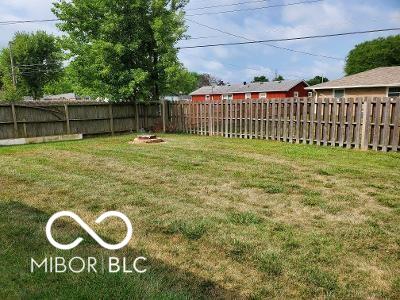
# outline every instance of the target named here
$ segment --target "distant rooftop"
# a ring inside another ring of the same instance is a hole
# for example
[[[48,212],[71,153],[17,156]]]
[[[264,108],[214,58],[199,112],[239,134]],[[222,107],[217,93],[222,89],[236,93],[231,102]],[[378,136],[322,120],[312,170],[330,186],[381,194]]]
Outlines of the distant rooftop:
[[[312,90],[324,89],[341,88],[346,88],[369,87],[381,87],[396,86],[400,86],[400,66],[395,66],[393,67],[382,67],[352,75],[336,80],[308,87],[305,89]]]
[[[237,93],[264,92],[286,92],[290,90],[300,83],[305,81],[301,80],[283,80],[285,81],[267,82],[263,82],[240,84],[234,84],[222,86],[206,86],[199,89],[195,91],[190,94],[192,96],[197,95],[220,94],[233,94]]]

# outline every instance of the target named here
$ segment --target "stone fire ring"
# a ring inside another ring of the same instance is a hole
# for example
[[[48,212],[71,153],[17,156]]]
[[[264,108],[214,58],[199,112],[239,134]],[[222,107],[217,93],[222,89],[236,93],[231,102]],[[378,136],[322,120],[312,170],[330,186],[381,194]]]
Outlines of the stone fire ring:
[[[143,136],[138,136],[138,137],[134,139],[134,141],[128,143],[133,144],[153,144],[166,142],[162,139],[157,137],[158,136],[152,135],[141,135]]]

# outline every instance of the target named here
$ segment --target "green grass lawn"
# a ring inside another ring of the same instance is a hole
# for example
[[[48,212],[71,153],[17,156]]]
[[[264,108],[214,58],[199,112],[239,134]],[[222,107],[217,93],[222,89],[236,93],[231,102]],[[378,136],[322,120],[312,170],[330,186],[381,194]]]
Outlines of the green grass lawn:
[[[0,148],[0,298],[123,298],[144,299],[233,298],[345,298],[366,299],[400,298],[400,155],[262,141],[179,135],[166,135],[167,143],[158,145],[128,145],[133,136],[95,138],[82,141]],[[30,257],[59,256],[77,256],[117,256],[133,258],[142,255],[147,257],[149,270],[145,275],[101,274],[49,274],[28,272]],[[63,210],[73,211],[94,228],[107,241],[120,241],[124,234],[123,226],[111,220],[95,227],[94,220],[105,211],[114,210],[123,211],[132,221],[135,234],[128,247],[115,253],[105,251],[72,220],[66,219],[56,227],[58,238],[69,243],[81,235],[86,240],[72,251],[55,250],[47,241],[44,228],[51,214]]]

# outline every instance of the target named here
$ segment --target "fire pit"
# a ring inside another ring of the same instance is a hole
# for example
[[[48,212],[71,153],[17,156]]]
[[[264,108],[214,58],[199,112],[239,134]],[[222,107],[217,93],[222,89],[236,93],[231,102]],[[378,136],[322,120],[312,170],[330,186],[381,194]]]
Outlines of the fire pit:
[[[140,136],[136,137],[133,142],[130,142],[130,144],[146,144],[163,143],[164,141],[164,140],[154,135],[144,135]]]

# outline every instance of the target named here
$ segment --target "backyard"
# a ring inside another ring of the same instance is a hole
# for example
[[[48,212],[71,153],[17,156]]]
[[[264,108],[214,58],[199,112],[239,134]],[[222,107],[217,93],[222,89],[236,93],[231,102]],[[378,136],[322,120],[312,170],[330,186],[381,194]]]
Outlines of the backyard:
[[[266,141],[183,135],[163,135],[167,143],[155,145],[129,145],[134,136],[124,136],[86,139],[82,141],[0,148],[0,258],[0,298],[126,298],[141,299],[236,298],[371,298],[399,298],[400,292],[400,153],[378,153]],[[67,252],[54,249],[47,241],[44,228],[49,217],[60,210],[68,210],[76,213],[108,241],[118,240],[123,236],[120,223],[110,221],[98,226],[93,221],[105,211],[115,210],[125,213],[132,222],[135,235],[126,249],[111,254],[128,257],[146,256],[147,274],[59,274],[29,273],[30,257],[57,256],[110,256],[72,220],[66,219],[55,229],[61,240],[71,242],[79,236],[86,237],[80,247]]]

